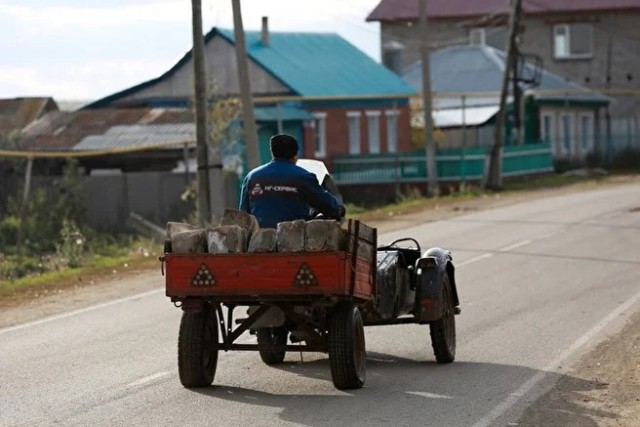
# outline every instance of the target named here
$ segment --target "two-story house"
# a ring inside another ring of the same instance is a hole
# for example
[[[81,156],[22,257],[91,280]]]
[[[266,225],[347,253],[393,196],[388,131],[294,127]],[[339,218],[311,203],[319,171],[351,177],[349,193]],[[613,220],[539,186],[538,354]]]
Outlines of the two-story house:
[[[519,51],[540,57],[544,69],[571,82],[607,95],[611,100],[609,107],[610,121],[602,114],[602,139],[615,144],[617,136],[625,145],[629,136],[640,140],[640,96],[640,37],[637,29],[640,18],[640,0],[522,0],[522,15]],[[468,1],[464,0],[429,0],[427,7],[430,47],[434,51],[455,45],[472,44],[487,45],[505,51],[510,4],[503,0]],[[388,66],[402,70],[420,59],[419,13],[418,0],[382,0],[368,16],[367,21],[380,21],[382,58]],[[565,96],[560,92],[550,95]]]

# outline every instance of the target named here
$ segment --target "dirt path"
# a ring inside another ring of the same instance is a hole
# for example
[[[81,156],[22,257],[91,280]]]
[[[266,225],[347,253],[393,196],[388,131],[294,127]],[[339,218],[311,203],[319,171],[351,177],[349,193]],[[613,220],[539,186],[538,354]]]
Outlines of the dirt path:
[[[640,427],[640,313],[636,313],[618,334],[601,343],[577,362],[566,375],[561,378],[554,387],[529,408],[517,425],[530,427],[573,426],[608,426]],[[0,328],[18,324],[107,301],[148,291],[163,289],[163,280],[158,268],[134,272],[120,271],[110,276],[88,282],[79,277],[77,286],[51,291],[32,299],[20,301],[0,301]],[[374,216],[365,221],[381,233],[464,214],[473,211],[485,210],[534,198],[547,197],[595,188],[598,186],[640,181],[640,175],[612,178],[595,183],[585,183],[563,188],[504,194],[441,204],[432,209],[401,215]]]

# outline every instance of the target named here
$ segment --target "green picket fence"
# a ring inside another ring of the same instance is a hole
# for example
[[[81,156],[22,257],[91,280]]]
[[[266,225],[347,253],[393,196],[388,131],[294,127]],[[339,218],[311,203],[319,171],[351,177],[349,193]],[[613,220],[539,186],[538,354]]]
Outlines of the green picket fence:
[[[414,153],[365,155],[355,156],[339,156],[332,159],[332,176],[337,184],[371,184],[424,182],[427,178],[426,158],[424,152],[412,152]],[[481,180],[484,176],[487,163],[488,153],[485,148],[473,148],[471,149],[448,149],[438,150],[436,157],[437,174],[439,181]],[[502,168],[503,176],[514,176],[548,172],[553,171],[553,162],[550,144],[528,144],[520,146],[507,146],[503,148],[502,159]]]

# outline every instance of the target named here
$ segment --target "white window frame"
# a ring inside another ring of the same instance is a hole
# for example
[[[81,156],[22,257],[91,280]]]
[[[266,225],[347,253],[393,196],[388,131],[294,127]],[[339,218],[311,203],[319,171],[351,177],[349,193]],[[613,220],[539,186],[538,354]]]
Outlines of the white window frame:
[[[565,112],[560,114],[559,127],[560,131],[558,140],[559,144],[559,152],[564,156],[571,156],[573,152],[573,143],[575,138],[573,114]],[[565,118],[568,118],[568,122],[569,123],[565,124]],[[567,126],[569,132],[567,136]]]
[[[381,112],[376,110],[372,111],[366,111],[365,114],[367,117],[368,141],[369,154],[378,154],[381,152],[380,135],[380,126],[381,122],[380,120]]]
[[[311,115],[313,120],[314,138],[313,137],[314,147],[314,156],[317,158],[324,158],[326,155],[326,122],[327,112],[313,112]]]
[[[486,45],[486,32],[485,28],[471,28],[469,31],[469,44],[476,46],[482,46]]]
[[[556,147],[556,139],[557,141],[556,133],[555,118],[555,114],[549,112],[545,112],[540,115],[540,132],[541,140],[546,143],[550,143],[553,150],[557,155],[559,147]],[[545,121],[547,118],[549,120],[549,124],[548,135],[545,126]]]
[[[357,155],[361,154],[361,124],[360,118],[362,113],[359,111],[347,111],[348,126],[349,146],[349,155]],[[355,126],[351,127],[353,123]]]
[[[594,118],[594,114],[591,112],[584,112],[579,115],[579,133],[580,137],[579,144],[579,150],[583,156],[593,151],[594,145],[595,127]],[[589,123],[589,129],[585,133],[584,119],[588,119]]]
[[[578,23],[569,23],[552,25],[552,50],[554,59],[564,60],[579,59],[589,59],[594,57],[594,30],[592,24],[585,22]],[[591,32],[590,49],[590,53],[571,53],[571,26],[576,24],[589,25]],[[566,44],[565,48],[566,52],[560,52],[558,46],[559,41],[557,32],[564,29],[565,37],[564,43]]]
[[[399,110],[388,110],[384,112],[386,117],[387,141],[387,151],[390,153],[398,153],[398,145],[399,141],[398,136],[398,126]]]

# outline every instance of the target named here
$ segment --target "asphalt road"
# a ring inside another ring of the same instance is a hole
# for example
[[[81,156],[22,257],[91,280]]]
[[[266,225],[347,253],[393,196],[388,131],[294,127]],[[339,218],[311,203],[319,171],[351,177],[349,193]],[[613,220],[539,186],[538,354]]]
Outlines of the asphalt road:
[[[263,365],[257,353],[221,352],[214,387],[190,391],[180,385],[177,374],[176,343],[181,312],[164,297],[160,275],[156,291],[0,330],[0,426],[62,425],[67,426],[123,425],[280,426],[453,426],[514,425],[524,408],[557,380],[577,357],[609,333],[614,333],[631,313],[640,310],[640,185],[634,184],[537,200],[463,216],[379,236],[379,244],[400,237],[415,237],[423,247],[442,246],[453,251],[462,310],[457,319],[458,346],[456,363],[436,365],[431,349],[427,326],[412,325],[367,327],[368,372],[365,388],[344,393],[333,388],[325,354],[288,354],[285,364],[275,368]]]

